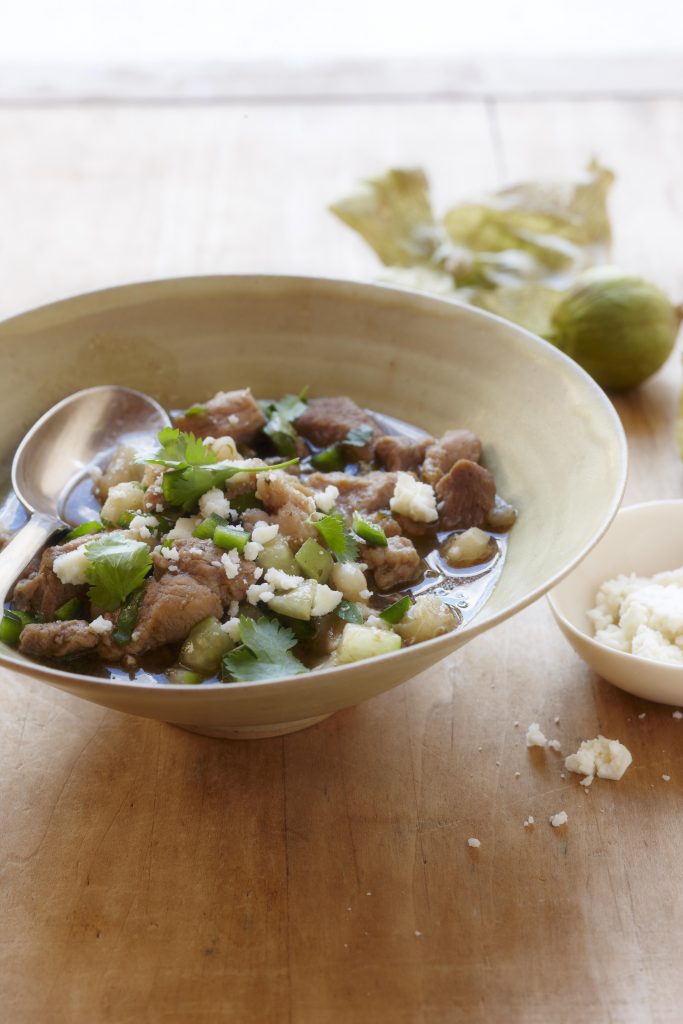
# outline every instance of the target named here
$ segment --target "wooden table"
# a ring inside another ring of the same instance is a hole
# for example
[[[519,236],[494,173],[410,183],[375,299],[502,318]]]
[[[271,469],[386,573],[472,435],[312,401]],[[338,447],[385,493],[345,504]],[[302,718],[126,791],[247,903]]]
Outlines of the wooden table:
[[[314,1024],[596,1021],[678,1023],[683,1019],[683,862],[679,815],[683,809],[683,726],[670,709],[633,699],[593,676],[565,644],[543,600],[408,684],[300,734],[268,741],[222,742],[111,712],[2,672],[0,757],[2,900],[1,1018],[6,1022],[304,1022]],[[683,207],[683,104],[678,100],[507,102],[406,101],[12,106],[0,108],[0,313],[4,315],[63,295],[133,279],[211,272],[280,271],[372,277],[375,258],[324,209],[359,178],[394,164],[424,164],[432,177],[438,205],[522,176],[573,175],[594,152],[619,172],[613,200],[617,258],[683,297],[681,214]],[[629,501],[683,495],[683,474],[673,439],[678,382],[678,357],[640,391],[617,402],[631,445]],[[634,764],[620,783],[597,781],[587,794],[553,752],[526,751],[523,731],[535,720],[568,751],[599,732],[625,741]],[[552,830],[547,817],[564,808],[568,826]]]

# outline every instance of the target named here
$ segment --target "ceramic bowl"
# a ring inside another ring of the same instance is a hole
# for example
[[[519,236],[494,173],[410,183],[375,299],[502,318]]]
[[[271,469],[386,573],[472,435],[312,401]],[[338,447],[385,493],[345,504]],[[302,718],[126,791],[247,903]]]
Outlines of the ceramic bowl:
[[[548,344],[506,321],[459,304],[394,288],[318,279],[271,277],[201,277],[131,285],[76,297],[23,314],[0,324],[0,408],[0,478],[7,476],[14,449],[27,428],[51,405],[73,391],[96,384],[115,383],[146,390],[168,407],[182,407],[221,390],[250,385],[258,397],[274,396],[309,385],[312,394],[349,394],[362,405],[411,422],[438,436],[448,428],[467,425],[484,440],[484,461],[495,473],[499,493],[519,508],[519,519],[512,532],[506,565],[494,592],[476,618],[460,631],[366,662],[265,683],[179,687],[116,682],[75,675],[27,661],[8,648],[0,649],[0,665],[100,704],[221,736],[277,735],[300,728],[397,685],[420,672],[539,597],[584,557],[612,520],[623,492],[627,452],[621,426],[606,396],[578,366]]]
[[[636,696],[661,703],[683,705],[683,667],[654,661],[615,650],[594,640],[592,627],[586,612],[595,605],[596,592],[602,583],[619,575],[633,573],[647,577],[662,571],[678,568],[683,565],[683,500],[665,500],[629,506],[621,509],[606,534],[579,566],[551,591],[548,597],[553,613],[563,633],[574,649],[596,673],[614,685]]]

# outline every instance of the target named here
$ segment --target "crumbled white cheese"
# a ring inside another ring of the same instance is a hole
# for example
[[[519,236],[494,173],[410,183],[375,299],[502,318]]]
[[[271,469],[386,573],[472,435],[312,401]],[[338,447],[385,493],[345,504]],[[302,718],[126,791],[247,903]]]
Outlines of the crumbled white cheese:
[[[515,771],[514,776],[515,778],[519,778],[521,775],[522,774],[518,771]]]
[[[285,571],[274,568],[269,568],[265,575],[265,580],[273,590],[288,591],[293,590],[304,583],[304,577],[286,573]]]
[[[434,522],[438,517],[435,492],[431,485],[419,481],[410,473],[399,471],[397,475],[396,483],[393,495],[390,501],[390,507],[392,511],[405,516],[409,519],[419,522]]]
[[[533,816],[529,815],[527,819],[525,819],[524,823],[524,827],[527,828],[534,825],[535,821]]]
[[[211,438],[209,446],[219,461],[225,461],[230,460],[235,461],[240,458],[235,442],[231,436],[226,435],[216,438]],[[209,439],[205,439],[204,441],[205,445]]]
[[[174,526],[166,536],[166,540],[178,540],[191,539],[194,531],[201,521],[201,517],[195,516],[193,517],[180,517],[176,522]]]
[[[341,601],[343,596],[341,592],[334,590],[327,585],[318,583],[315,590],[314,602],[311,611],[311,616],[322,616],[328,614],[334,610]]]
[[[87,571],[90,564],[85,554],[84,548],[88,545],[85,544],[73,550],[60,555],[54,560],[52,569],[54,573],[63,584],[81,585],[87,583]]]
[[[551,825],[556,828],[566,824],[568,820],[568,814],[563,810],[551,816],[549,819]]]
[[[208,491],[199,498],[199,508],[202,515],[205,518],[215,515],[225,518],[229,517],[230,509],[230,504],[223,491],[216,487]]]
[[[561,750],[561,746],[560,741],[556,739],[552,739],[547,741],[548,748],[553,750],[559,753]]]
[[[385,630],[391,630],[392,626],[378,615],[374,614],[369,614],[365,621],[365,624],[372,627]]]
[[[252,541],[259,544],[264,545],[273,540],[277,535],[279,531],[279,524],[270,524],[263,521],[257,521],[252,531],[251,536]]]
[[[254,579],[258,581],[259,580],[263,577],[264,573],[264,569],[261,567],[257,567],[254,571]]]
[[[239,602],[235,600],[230,603],[228,611],[229,617],[232,618],[239,616]]]
[[[227,578],[231,580],[237,577],[240,567],[240,562],[239,555],[236,550],[232,549],[222,554],[221,561],[223,567]]]
[[[480,848],[481,844],[479,839],[472,837],[467,839],[467,846],[474,848]]]
[[[333,485],[329,485],[322,491],[316,491],[313,496],[316,505],[319,510],[325,513],[329,513],[335,505],[339,495],[339,489]]]
[[[529,725],[526,734],[526,745],[528,748],[536,746],[545,748],[547,744],[547,740],[540,728],[539,723],[534,722]]]
[[[577,752],[568,756],[565,760],[565,766],[569,771],[588,776],[597,776],[604,779],[619,780],[632,762],[632,756],[629,750],[617,740],[610,740],[601,735],[595,739],[582,742]]]
[[[271,600],[275,596],[273,591],[267,583],[261,584],[251,584],[247,591],[247,600],[250,604],[255,605],[260,601],[266,603]]]
[[[680,710],[676,710],[672,713],[672,717],[675,719],[683,719],[683,714]]]
[[[144,492],[139,482],[130,481],[117,484],[110,488],[106,499],[101,511],[102,518],[117,527],[121,518],[127,511],[136,511],[142,508],[144,499]]]
[[[233,413],[228,416],[228,421],[229,421],[231,425],[237,425],[239,422],[239,418],[238,414],[234,413]]]
[[[670,781],[671,777],[670,775],[666,774],[662,774],[662,780],[666,782]]]
[[[160,514],[164,512],[166,506],[162,503],[157,503],[155,506],[155,511]]]
[[[646,712],[645,712],[638,714],[638,718],[641,720],[645,718],[646,716]]]
[[[89,629],[93,632],[99,635],[105,635],[112,632],[113,628],[113,622],[101,616],[99,616],[89,624]]]
[[[263,545],[254,541],[249,541],[245,546],[243,554],[245,559],[248,561],[254,561],[263,549]]]
[[[560,724],[560,720],[559,716],[556,716],[554,719],[554,724],[558,725]]]
[[[230,617],[229,619],[221,624],[221,630],[229,636],[236,644],[241,640],[240,628],[240,621],[238,617]]]
[[[596,606],[587,613],[593,625],[596,640],[617,650],[653,660],[683,665],[683,567],[677,569],[657,574],[650,578],[623,575],[602,584],[596,596]]]
[[[135,515],[131,521],[128,528],[130,532],[136,534],[140,539],[145,540],[151,537],[151,531],[159,525],[157,518],[152,515]]]
[[[161,553],[163,557],[170,561],[175,562],[179,561],[180,557],[180,552],[177,548],[173,546],[174,547],[161,547]]]

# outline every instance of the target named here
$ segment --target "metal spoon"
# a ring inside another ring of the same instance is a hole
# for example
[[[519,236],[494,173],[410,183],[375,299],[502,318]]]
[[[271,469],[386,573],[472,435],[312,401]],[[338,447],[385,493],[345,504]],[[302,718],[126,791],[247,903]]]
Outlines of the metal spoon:
[[[125,387],[104,385],[79,391],[55,405],[39,419],[23,438],[14,456],[11,475],[13,489],[22,504],[30,514],[30,518],[0,553],[0,611],[11,587],[32,559],[56,532],[97,517],[99,510],[91,494],[91,470],[106,464],[114,449],[121,444],[129,444],[143,451],[152,448],[158,431],[170,425],[169,416],[157,402],[145,394]]]

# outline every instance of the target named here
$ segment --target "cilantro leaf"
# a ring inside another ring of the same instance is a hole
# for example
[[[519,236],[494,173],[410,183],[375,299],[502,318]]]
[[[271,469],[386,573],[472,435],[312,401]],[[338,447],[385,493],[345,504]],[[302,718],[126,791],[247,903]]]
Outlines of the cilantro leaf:
[[[119,607],[128,595],[141,586],[152,567],[152,559],[146,544],[113,533],[84,545],[84,552],[89,564],[86,574],[90,585],[89,598],[94,605],[103,610],[111,611]]]
[[[290,651],[298,643],[292,631],[282,626],[275,620],[263,616],[256,620],[241,616],[240,621],[240,633],[243,644],[223,657],[223,671],[233,679],[244,682],[277,678],[288,675],[305,673],[309,670]]]
[[[209,465],[217,461],[217,455],[192,433],[185,433],[176,428],[168,427],[159,432],[158,439],[161,447],[154,457],[143,461],[175,468],[183,468],[188,466]]]
[[[306,410],[306,397],[308,388],[304,388],[299,395],[288,394],[278,401],[261,403],[261,407],[267,421],[263,431],[270,439],[278,453],[284,456],[295,456],[297,452],[297,442],[298,436],[293,426],[293,422]]]
[[[358,556],[358,545],[346,523],[343,514],[339,512],[335,512],[313,521],[313,524],[322,537],[337,561],[341,563],[355,561]]]
[[[373,431],[371,427],[366,425],[350,430],[342,443],[348,445],[355,447],[364,447],[368,444],[372,437]]]
[[[364,620],[361,612],[357,604],[346,600],[342,600],[335,610],[335,614],[344,621],[356,624],[362,624]]]
[[[187,512],[192,511],[196,506],[201,496],[209,490],[223,484],[232,477],[240,473],[258,473],[287,468],[299,460],[293,459],[282,463],[255,467],[244,467],[237,464],[219,463],[213,466],[193,465],[169,469],[164,475],[162,482],[162,489],[164,496],[169,503]]]

